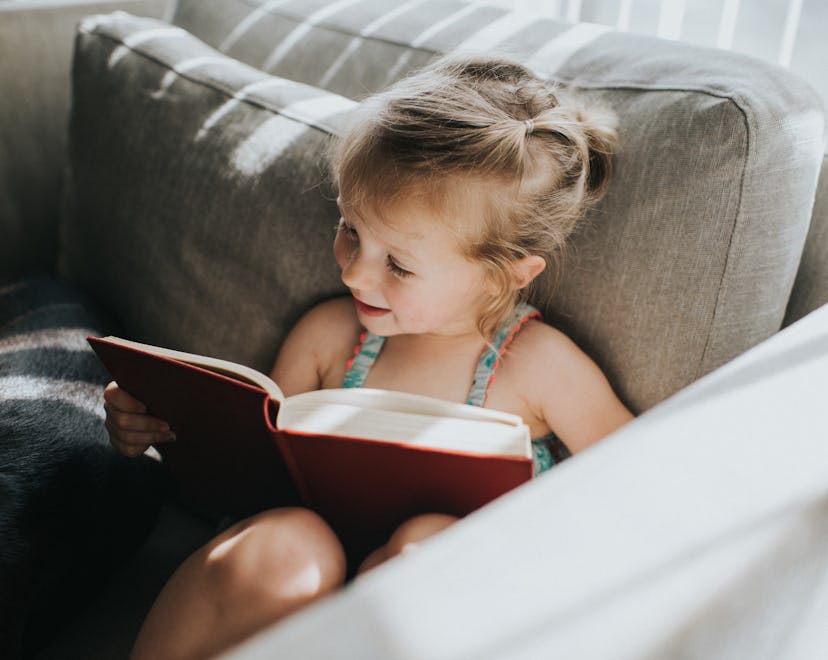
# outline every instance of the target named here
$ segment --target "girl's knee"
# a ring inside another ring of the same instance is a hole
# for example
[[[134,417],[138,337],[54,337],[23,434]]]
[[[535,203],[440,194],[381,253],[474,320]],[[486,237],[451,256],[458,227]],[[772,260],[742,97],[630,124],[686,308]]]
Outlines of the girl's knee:
[[[250,604],[263,601],[293,607],[329,592],[343,583],[346,569],[344,553],[338,539],[328,525],[314,513],[306,509],[286,508],[266,511],[231,527],[208,546],[204,559],[205,571],[213,588],[229,606],[240,601]]]
[[[404,523],[393,533],[386,547],[388,557],[392,557],[405,551],[446,528],[458,520],[457,517],[445,514],[423,514],[410,519]]]

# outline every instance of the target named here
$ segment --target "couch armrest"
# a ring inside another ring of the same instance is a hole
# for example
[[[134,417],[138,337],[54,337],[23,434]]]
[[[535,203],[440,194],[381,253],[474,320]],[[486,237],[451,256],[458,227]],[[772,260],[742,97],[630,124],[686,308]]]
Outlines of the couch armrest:
[[[62,177],[65,161],[65,129],[69,98],[71,55],[76,26],[83,16],[123,8],[133,13],[154,16],[162,15],[168,2],[164,0],[141,0],[109,2],[48,2],[28,0],[20,2],[0,4],[0,110],[0,237],[0,277],[16,277],[26,274],[49,273],[54,270],[57,241],[57,220]]]

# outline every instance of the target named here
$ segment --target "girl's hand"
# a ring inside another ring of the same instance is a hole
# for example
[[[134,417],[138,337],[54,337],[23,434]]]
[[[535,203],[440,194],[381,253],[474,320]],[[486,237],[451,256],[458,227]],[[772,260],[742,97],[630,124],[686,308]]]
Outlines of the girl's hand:
[[[109,433],[111,444],[121,453],[132,458],[143,454],[151,444],[162,442],[170,442],[175,440],[175,435],[171,432],[168,423],[146,414],[146,406],[120,387],[113,381],[106,386],[104,393],[106,417],[106,427]]]

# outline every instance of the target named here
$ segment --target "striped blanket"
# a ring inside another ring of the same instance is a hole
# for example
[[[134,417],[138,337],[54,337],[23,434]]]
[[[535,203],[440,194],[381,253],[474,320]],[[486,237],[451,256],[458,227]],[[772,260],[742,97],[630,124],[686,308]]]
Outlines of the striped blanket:
[[[70,613],[95,594],[95,589],[143,541],[156,520],[164,487],[159,465],[148,459],[129,460],[117,454],[109,444],[104,424],[103,388],[109,377],[86,344],[85,336],[109,331],[110,327],[77,292],[55,280],[44,278],[0,285],[0,644],[5,657],[28,656],[47,643]]]

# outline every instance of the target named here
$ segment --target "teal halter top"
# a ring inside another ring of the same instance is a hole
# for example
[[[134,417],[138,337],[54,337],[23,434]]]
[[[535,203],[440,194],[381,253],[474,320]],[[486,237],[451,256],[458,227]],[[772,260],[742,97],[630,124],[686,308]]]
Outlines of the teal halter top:
[[[541,319],[540,312],[529,304],[522,303],[517,305],[513,311],[500,325],[495,332],[491,343],[481,353],[466,403],[472,405],[482,407],[485,403],[489,388],[494,379],[496,370],[506,349],[526,322],[534,318]],[[385,338],[364,330],[349,364],[343,383],[343,388],[362,387],[385,342]],[[534,470],[536,474],[545,471],[571,455],[568,449],[554,433],[532,440]]]

